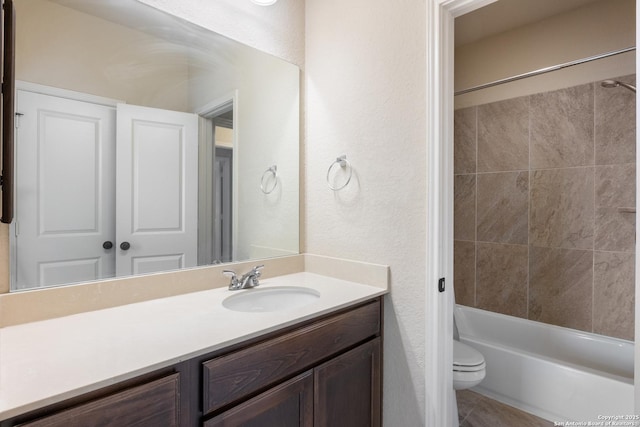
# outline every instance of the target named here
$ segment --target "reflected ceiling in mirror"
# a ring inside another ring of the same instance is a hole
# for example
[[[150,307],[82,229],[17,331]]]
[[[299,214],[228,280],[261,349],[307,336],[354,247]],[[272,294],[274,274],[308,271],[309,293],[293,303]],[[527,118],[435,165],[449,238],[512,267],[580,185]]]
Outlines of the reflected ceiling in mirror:
[[[16,111],[20,115],[16,139],[16,216],[10,237],[12,290],[52,286],[228,262],[287,255],[299,253],[299,68],[289,63],[132,0],[22,0],[16,3]]]

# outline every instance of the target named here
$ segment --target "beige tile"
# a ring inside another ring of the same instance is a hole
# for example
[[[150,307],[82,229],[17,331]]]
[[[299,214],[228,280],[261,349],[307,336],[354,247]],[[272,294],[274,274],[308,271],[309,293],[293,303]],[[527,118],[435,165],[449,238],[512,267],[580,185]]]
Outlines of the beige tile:
[[[503,171],[524,170],[529,168],[529,97],[521,97],[512,99],[478,106],[478,136],[477,140],[478,148],[478,172],[496,172]]]
[[[500,173],[477,174],[477,241],[522,244],[527,244],[528,240],[529,190],[529,172],[506,172]]]
[[[454,178],[454,239],[459,240],[475,241],[476,237],[475,233],[476,223],[476,176],[472,174],[470,175],[456,175]]]
[[[529,282],[529,319],[551,324],[587,331],[592,331],[593,251],[531,247],[530,249]]]
[[[497,401],[478,395],[480,396],[471,410],[459,427],[541,427],[549,427],[554,425],[554,423]]]
[[[461,109],[454,111],[454,173],[459,174],[476,172],[476,107]]]
[[[593,92],[594,84],[587,84],[531,96],[531,166],[535,169],[590,165],[594,165],[594,101]]]
[[[581,168],[546,170],[540,170],[532,172],[531,184],[530,228],[529,243],[537,246],[588,249],[593,249],[594,223],[594,214],[593,167]]]
[[[609,88],[603,88],[597,83],[595,94],[595,157],[597,165],[609,164],[630,163],[635,161],[635,145],[636,137],[635,114],[636,109],[635,94],[623,87]],[[635,74],[614,79],[628,83],[635,84]]]
[[[528,249],[527,245],[512,245],[488,243],[478,243],[477,247],[476,276],[476,307],[503,314],[526,318],[527,314]]]
[[[609,336],[630,340],[634,339],[634,314],[635,307],[634,300],[635,296],[634,269],[635,256],[631,253],[595,252],[594,257],[594,298],[593,305],[594,309],[593,332]]]
[[[636,188],[635,181],[636,165],[634,163],[629,164],[602,166],[595,166],[595,173],[596,197],[596,206],[607,207],[630,207],[635,206],[635,196]]]
[[[454,282],[456,303],[473,307],[475,307],[475,260],[476,246],[475,242],[459,241],[454,241]]]
[[[617,208],[600,207],[596,209],[595,218],[595,239],[594,246],[596,250],[615,251],[633,252],[635,248],[635,214],[627,212],[622,212]]]

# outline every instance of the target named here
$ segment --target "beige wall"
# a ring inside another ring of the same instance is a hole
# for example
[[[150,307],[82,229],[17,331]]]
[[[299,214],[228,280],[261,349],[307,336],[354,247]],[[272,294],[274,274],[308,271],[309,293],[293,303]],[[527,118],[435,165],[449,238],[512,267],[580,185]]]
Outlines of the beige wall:
[[[16,79],[24,81],[116,99],[132,104],[182,111],[186,111],[188,98],[189,64],[181,49],[168,42],[128,28],[43,0],[21,0],[16,3]]]
[[[384,384],[384,426],[425,426],[425,414],[433,414],[433,404],[425,397],[425,301],[426,183],[425,162],[426,115],[425,60],[426,39],[425,2],[405,0],[390,2],[323,0],[308,0],[306,14],[306,152],[304,165],[306,178],[306,236],[307,252],[391,265],[391,294],[385,301]],[[327,187],[326,176],[328,167],[343,153],[354,168],[352,180],[344,190],[333,192]]]
[[[214,75],[207,68],[203,74],[191,73],[190,103],[195,110],[215,100],[235,92],[238,100],[234,117],[234,131],[237,135],[237,144],[234,148],[234,196],[238,205],[233,214],[235,241],[235,259],[242,260],[294,254],[299,251],[299,170],[300,96],[300,70],[288,62],[245,46],[239,47],[234,41],[233,57],[230,63],[221,62]],[[260,188],[263,173],[273,165],[277,166],[278,184],[270,194],[264,194]]]
[[[550,66],[628,47],[635,46],[635,0],[601,0],[577,9],[528,25],[455,48],[455,91],[460,90]],[[633,52],[583,65],[459,96],[455,98],[456,108],[461,108],[565,87],[611,77],[635,73],[635,56]]]

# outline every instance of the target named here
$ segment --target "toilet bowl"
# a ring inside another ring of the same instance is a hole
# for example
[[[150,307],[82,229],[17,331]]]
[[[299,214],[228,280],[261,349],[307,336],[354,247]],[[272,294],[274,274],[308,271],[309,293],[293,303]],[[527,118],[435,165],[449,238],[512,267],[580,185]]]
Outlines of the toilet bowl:
[[[486,372],[486,366],[484,358],[482,354],[471,347],[456,340],[453,340],[453,385],[455,390],[463,390],[474,386],[478,384],[485,378]]]

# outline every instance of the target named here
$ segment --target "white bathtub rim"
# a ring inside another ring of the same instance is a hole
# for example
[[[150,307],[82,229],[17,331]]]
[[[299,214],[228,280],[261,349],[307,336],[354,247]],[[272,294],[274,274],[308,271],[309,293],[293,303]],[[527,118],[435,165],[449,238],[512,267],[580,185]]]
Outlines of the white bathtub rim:
[[[597,373],[615,379],[627,378],[627,382],[633,381],[634,375],[633,362],[634,342],[553,325],[465,306],[456,305],[456,314],[459,333],[462,340],[471,341],[476,340],[481,343],[490,345],[505,350],[514,349],[516,353],[532,355],[537,358],[554,361],[563,365],[577,367],[581,370]],[[522,327],[527,331],[532,331],[536,339],[540,333],[545,333],[545,340],[550,332],[552,339],[558,340],[566,336],[569,344],[574,343],[579,344],[573,351],[588,342],[593,342],[597,353],[603,354],[602,349],[606,348],[607,353],[620,363],[602,363],[601,359],[589,357],[583,359],[585,364],[574,362],[563,356],[571,356],[571,354],[557,353],[552,346],[552,354],[548,354],[544,351],[537,351],[526,343],[518,342],[519,337],[505,336],[506,343],[497,340],[493,331],[489,331],[488,336],[484,336],[484,331],[478,331],[465,315],[467,312],[471,316],[487,317],[489,322],[512,324],[514,328]],[[609,351],[608,346],[616,347],[617,351],[612,354]],[[587,363],[593,365],[588,367]]]
[[[550,357],[540,353],[533,353],[520,349],[514,350],[513,347],[504,346],[491,341],[486,341],[470,336],[460,335],[460,341],[480,351],[475,345],[492,347],[515,356],[520,356],[525,358],[552,364],[555,365],[560,365],[564,368],[575,372],[588,374],[605,378],[633,385],[635,379],[599,370]]]
[[[512,322],[519,323],[523,325],[529,325],[534,324],[538,327],[547,328],[563,333],[569,333],[589,337],[596,337],[598,340],[610,342],[612,344],[623,343],[634,347],[634,341],[627,340],[622,338],[612,337],[560,326],[523,318],[490,311],[473,307],[457,304],[456,305],[456,310],[467,311],[473,312],[498,319],[507,319]],[[460,324],[458,323],[458,327],[460,330]]]

